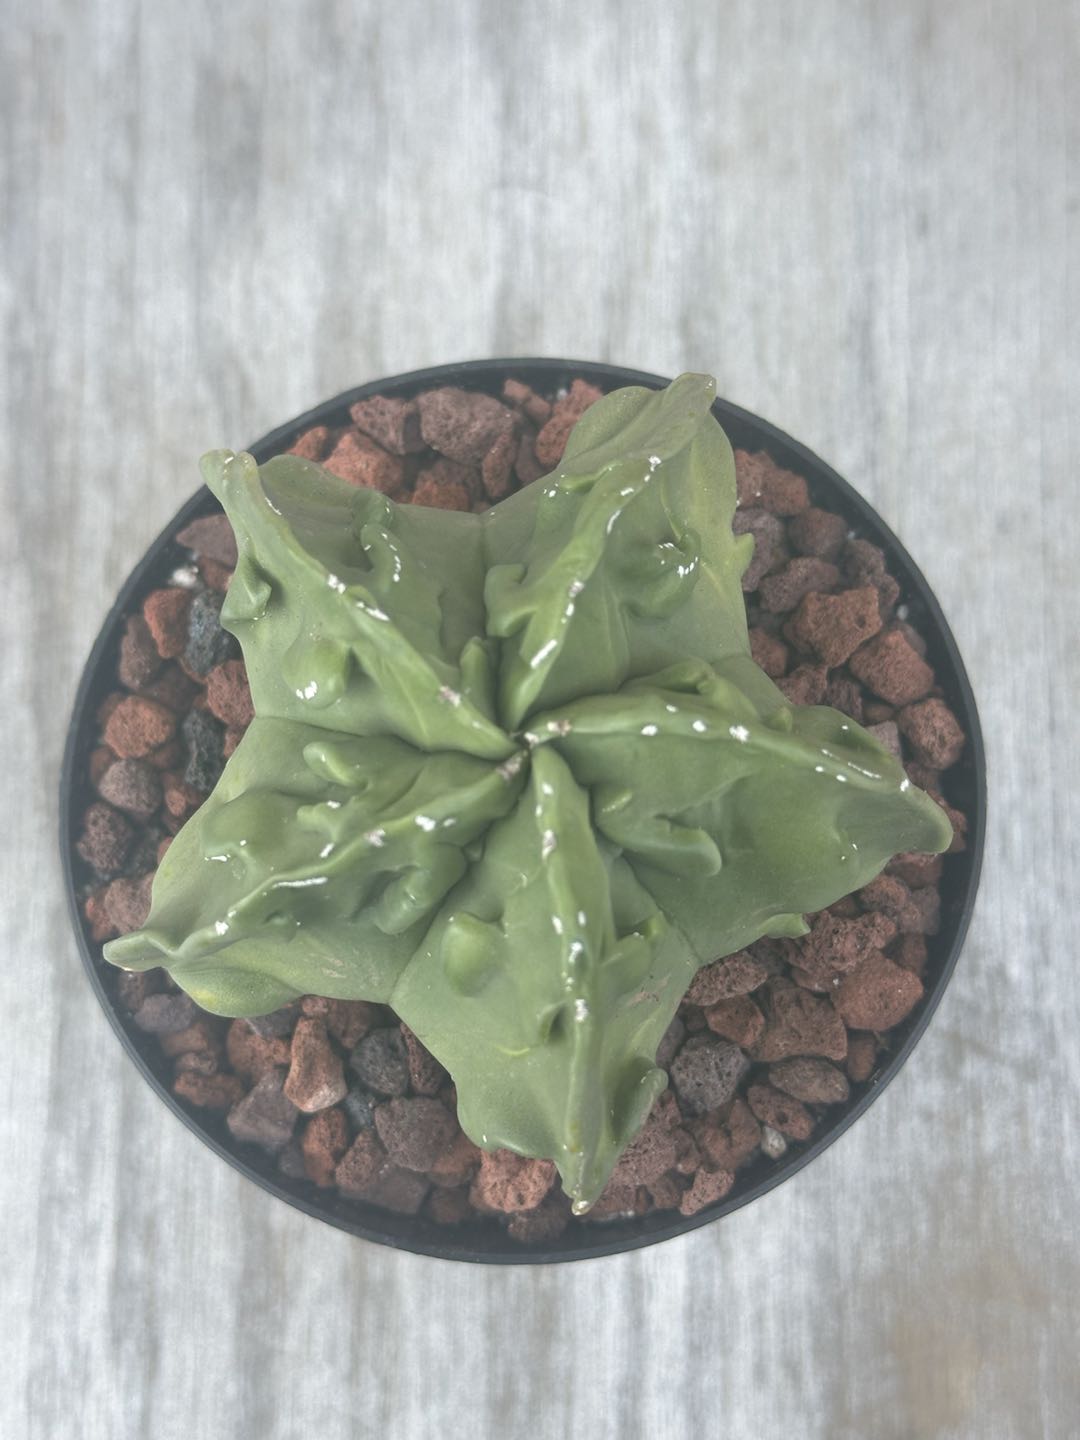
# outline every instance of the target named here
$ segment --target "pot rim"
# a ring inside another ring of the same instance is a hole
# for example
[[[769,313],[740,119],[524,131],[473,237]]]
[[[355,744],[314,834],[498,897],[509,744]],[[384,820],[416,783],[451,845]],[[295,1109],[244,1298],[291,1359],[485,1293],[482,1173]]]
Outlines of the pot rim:
[[[881,1067],[811,1142],[792,1146],[780,1161],[757,1160],[739,1175],[727,1196],[691,1217],[674,1212],[572,1226],[551,1246],[522,1247],[491,1225],[480,1240],[473,1225],[439,1227],[422,1216],[405,1216],[318,1190],[311,1182],[288,1180],[262,1152],[234,1141],[216,1117],[186,1106],[171,1092],[154,1038],[137,1031],[113,1000],[103,978],[112,970],[88,934],[79,901],[74,842],[82,811],[90,797],[84,770],[101,693],[116,687],[108,671],[134,598],[149,588],[152,574],[172,568],[164,561],[177,531],[197,515],[221,509],[204,486],[189,499],[157,537],[124,582],[101,627],[79,681],[66,740],[60,780],[60,853],[68,905],[87,978],[121,1043],[146,1080],[177,1116],[221,1158],[273,1195],[305,1213],[366,1240],[436,1258],[486,1264],[548,1264],[606,1256],[662,1242],[710,1223],[760,1198],[799,1172],[848,1130],[902,1068],[925,1031],[955,968],[973,913],[985,843],[986,803],[985,753],[974,694],[954,638],[932,589],[901,542],[866,500],[812,451],[761,417],[718,397],[712,410],[735,445],[765,450],[780,464],[806,477],[814,501],[843,514],[860,534],[885,550],[890,572],[901,582],[901,601],[919,609],[938,678],[968,737],[960,765],[968,827],[966,851],[951,857],[956,897],[937,942],[941,957],[918,1010],[890,1033],[902,1036]],[[609,390],[629,384],[658,389],[670,382],[661,375],[598,362],[533,357],[466,361],[425,368],[375,380],[343,392],[269,432],[249,448],[259,463],[290,447],[303,430],[345,416],[352,402],[378,394],[404,395],[450,383],[493,392],[511,375],[550,390],[579,377]]]

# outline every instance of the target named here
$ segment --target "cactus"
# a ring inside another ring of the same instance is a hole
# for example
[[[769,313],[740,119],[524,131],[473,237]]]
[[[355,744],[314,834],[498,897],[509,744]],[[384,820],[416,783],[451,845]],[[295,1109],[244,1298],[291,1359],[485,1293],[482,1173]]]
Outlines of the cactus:
[[[732,449],[711,412],[713,381],[687,374],[659,393],[634,387],[607,395],[576,424],[559,471],[477,516],[401,506],[293,456],[258,466],[249,454],[210,453],[202,471],[235,528],[240,556],[221,618],[244,648],[256,716],[211,795],[174,840],[160,866],[145,927],[106,946],[107,959],[133,970],[162,964],[203,1008],[228,1015],[264,1013],[302,992],[389,1003],[454,1077],[462,1127],[479,1144],[553,1159],[579,1214],[594,1201],[667,1080],[654,1062],[658,1044],[697,968],[762,936],[803,934],[803,916],[867,883],[897,850],[944,850],[951,836],[944,814],[862,728],[830,708],[792,706],[751,659],[740,581],[753,541],[731,534],[735,489]]]

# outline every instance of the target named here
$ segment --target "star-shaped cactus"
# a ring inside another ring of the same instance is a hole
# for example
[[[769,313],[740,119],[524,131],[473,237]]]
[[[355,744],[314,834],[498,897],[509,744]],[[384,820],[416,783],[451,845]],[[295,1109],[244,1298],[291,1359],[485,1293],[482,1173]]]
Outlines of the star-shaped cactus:
[[[751,659],[740,581],[753,541],[731,534],[735,492],[732,450],[711,412],[713,381],[687,374],[660,393],[634,387],[608,395],[576,424],[559,471],[477,516],[401,506],[290,455],[258,467],[250,455],[212,452],[202,470],[235,527],[240,557],[221,618],[243,644],[256,715],[212,794],[174,840],[158,870],[146,927],[106,946],[108,959],[134,970],[163,964],[202,1007],[227,1015],[261,1014],[304,992],[388,1003],[454,1076],[462,1126],[477,1143],[554,1159],[578,1210],[588,1208],[666,1082],[655,1052],[696,969],[765,935],[803,933],[802,918],[868,882],[897,850],[944,850],[950,831],[942,812],[863,729],[832,709],[793,707]]]

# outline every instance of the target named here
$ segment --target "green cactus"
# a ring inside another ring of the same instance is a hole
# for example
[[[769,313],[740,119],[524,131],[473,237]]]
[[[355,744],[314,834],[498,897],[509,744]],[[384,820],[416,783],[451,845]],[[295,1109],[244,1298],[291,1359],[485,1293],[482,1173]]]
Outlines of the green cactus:
[[[750,658],[740,579],[753,542],[730,531],[736,493],[731,448],[711,412],[713,381],[687,374],[663,391],[619,390],[593,406],[573,430],[560,470],[478,516],[404,507],[288,455],[259,467],[248,454],[211,453],[202,471],[235,527],[240,557],[221,618],[243,644],[256,715],[212,794],[174,840],[159,868],[146,927],[106,946],[108,959],[131,970],[163,965],[202,1007],[227,1015],[263,1013],[304,992],[389,1003],[455,1078],[461,1124],[476,1143],[554,1159],[579,1213],[594,1201],[667,1080],[655,1063],[656,1048],[697,968],[764,935],[803,933],[803,916],[866,884],[897,850],[943,851],[951,835],[944,814],[862,728],[831,709],[792,706]]]

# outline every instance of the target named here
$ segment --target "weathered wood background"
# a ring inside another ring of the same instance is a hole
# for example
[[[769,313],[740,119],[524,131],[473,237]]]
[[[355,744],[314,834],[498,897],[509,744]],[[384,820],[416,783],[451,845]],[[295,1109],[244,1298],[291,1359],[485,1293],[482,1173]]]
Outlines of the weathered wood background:
[[[6,0],[2,30],[3,662],[8,796],[3,824],[1,1434],[11,1440],[351,1437],[795,1437],[812,1440],[1073,1436],[1080,1421],[1077,1163],[1080,1125],[1080,971],[1076,933],[1080,558],[1078,199],[1080,10],[1066,0],[514,3],[510,0],[185,4],[108,0]],[[982,704],[992,775],[992,831],[978,916],[955,983],[909,1069],[851,1134],[788,1187],[725,1222],[650,1251],[553,1270],[484,1271],[396,1254],[348,1239],[275,1202],[228,1169],[167,1114],[121,1052],[82,977],[62,901],[54,841],[55,790],[66,715],[83,658],[118,583],[196,481],[195,458],[213,444],[241,445],[317,400],[358,381],[436,361],[514,352],[606,358],[661,371],[712,369],[724,393],[806,440],[859,486],[915,551],[954,624]]]

